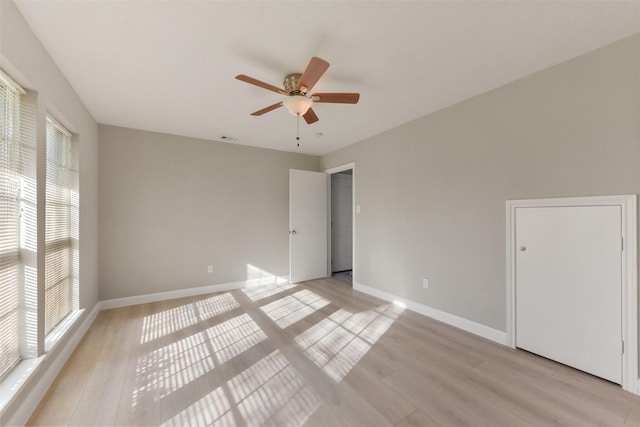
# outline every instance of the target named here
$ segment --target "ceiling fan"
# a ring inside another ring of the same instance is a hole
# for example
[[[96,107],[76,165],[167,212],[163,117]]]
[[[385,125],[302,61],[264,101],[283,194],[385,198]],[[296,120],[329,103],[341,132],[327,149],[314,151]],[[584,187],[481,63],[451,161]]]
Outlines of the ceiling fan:
[[[285,96],[284,100],[254,112],[250,114],[254,116],[259,116],[283,106],[286,106],[290,113],[296,116],[302,116],[307,124],[311,124],[319,120],[317,116],[311,107],[314,102],[321,103],[335,103],[356,104],[359,99],[359,93],[317,93],[309,94],[313,87],[329,67],[330,63],[318,57],[312,57],[303,74],[291,73],[284,77],[283,89],[242,74],[236,76],[235,78],[239,80],[277,93]]]

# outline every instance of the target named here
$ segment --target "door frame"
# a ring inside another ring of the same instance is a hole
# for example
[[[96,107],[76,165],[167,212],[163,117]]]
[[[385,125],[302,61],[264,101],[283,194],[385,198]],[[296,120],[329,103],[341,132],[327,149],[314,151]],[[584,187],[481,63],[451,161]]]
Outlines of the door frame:
[[[327,259],[327,276],[331,277],[332,274],[331,255],[331,175],[348,170],[352,170],[352,283],[356,283],[356,200],[356,162],[351,162],[342,165],[327,169],[324,171],[328,177],[327,183],[328,187],[327,195],[328,199],[327,204]]]
[[[640,395],[640,387],[638,375],[638,293],[637,268],[637,195],[624,195],[558,198],[519,200],[507,200],[506,205],[506,253],[507,287],[506,291],[507,299],[507,345],[516,348],[516,297],[515,293],[516,277],[516,235],[515,231],[516,209],[521,208],[541,207],[620,206],[623,244],[622,263],[622,337],[624,343],[624,351],[622,355],[622,389]]]

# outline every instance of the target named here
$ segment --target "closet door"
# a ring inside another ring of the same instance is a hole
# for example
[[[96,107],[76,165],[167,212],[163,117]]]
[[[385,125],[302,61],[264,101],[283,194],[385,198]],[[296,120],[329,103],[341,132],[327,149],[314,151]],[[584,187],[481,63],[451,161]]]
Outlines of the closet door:
[[[622,287],[621,206],[573,206],[569,207],[528,207],[516,209],[516,286],[516,346],[619,384],[622,380],[622,316],[621,297]]]

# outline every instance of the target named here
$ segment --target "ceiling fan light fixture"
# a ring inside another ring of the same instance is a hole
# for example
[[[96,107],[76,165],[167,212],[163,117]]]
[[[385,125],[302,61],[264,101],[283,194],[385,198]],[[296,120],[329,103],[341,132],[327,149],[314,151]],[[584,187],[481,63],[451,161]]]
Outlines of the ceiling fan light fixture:
[[[283,102],[284,105],[292,115],[297,116],[301,116],[305,115],[314,102],[311,99],[302,95],[292,95],[285,98]]]

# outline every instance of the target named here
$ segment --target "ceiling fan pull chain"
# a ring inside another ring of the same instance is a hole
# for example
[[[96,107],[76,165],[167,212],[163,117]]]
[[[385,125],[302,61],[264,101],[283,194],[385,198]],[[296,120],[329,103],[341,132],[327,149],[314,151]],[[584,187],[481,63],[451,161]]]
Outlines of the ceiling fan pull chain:
[[[299,133],[300,113],[299,115],[298,113],[297,118],[297,133],[296,140],[298,141],[300,140]],[[299,146],[299,141],[297,144],[298,148]]]

